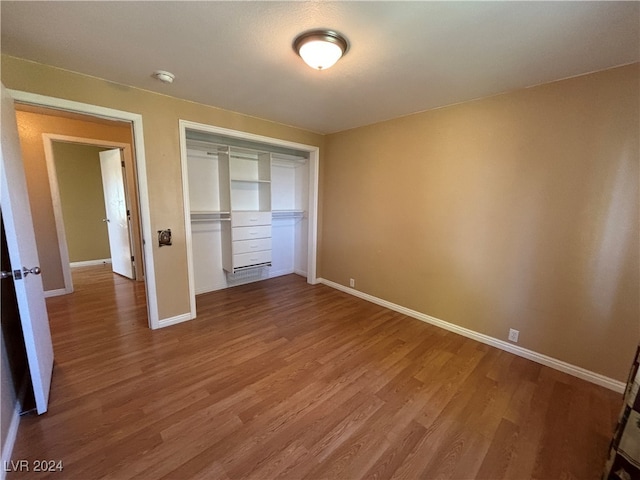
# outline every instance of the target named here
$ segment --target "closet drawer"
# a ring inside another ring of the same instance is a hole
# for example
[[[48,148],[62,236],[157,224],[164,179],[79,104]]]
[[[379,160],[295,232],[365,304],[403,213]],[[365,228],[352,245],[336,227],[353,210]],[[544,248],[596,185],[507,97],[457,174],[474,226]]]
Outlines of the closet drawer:
[[[234,241],[232,244],[233,253],[238,254],[256,252],[268,250],[271,250],[272,246],[272,242],[271,238],[261,238],[263,239]]]
[[[233,265],[234,269],[247,266],[261,264],[266,263],[270,263],[272,258],[271,250],[249,253],[233,254]]]
[[[271,225],[271,212],[231,212],[231,227],[242,227],[258,225]]]
[[[268,226],[244,227],[237,227],[231,229],[232,241],[245,240],[257,239],[262,238],[271,238],[271,225]]]

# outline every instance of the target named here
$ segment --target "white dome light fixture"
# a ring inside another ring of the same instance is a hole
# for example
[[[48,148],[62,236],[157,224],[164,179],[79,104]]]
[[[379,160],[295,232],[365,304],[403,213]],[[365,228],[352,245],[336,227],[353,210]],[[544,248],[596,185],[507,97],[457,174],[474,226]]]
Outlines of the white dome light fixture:
[[[161,70],[157,70],[151,75],[155,78],[160,81],[164,83],[169,84],[173,83],[174,79],[175,79],[175,75],[170,72]]]
[[[321,30],[313,30],[301,34],[293,41],[293,47],[297,54],[311,67],[318,70],[326,70],[332,66],[347,52],[349,45],[345,37],[334,31],[325,29]]]

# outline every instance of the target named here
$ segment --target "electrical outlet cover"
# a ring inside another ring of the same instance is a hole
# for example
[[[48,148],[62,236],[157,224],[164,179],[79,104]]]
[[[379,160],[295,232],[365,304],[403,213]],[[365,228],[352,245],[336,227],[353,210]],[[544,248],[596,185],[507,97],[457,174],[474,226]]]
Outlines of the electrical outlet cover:
[[[513,342],[518,343],[519,331],[514,329],[510,329],[509,332],[508,339]]]

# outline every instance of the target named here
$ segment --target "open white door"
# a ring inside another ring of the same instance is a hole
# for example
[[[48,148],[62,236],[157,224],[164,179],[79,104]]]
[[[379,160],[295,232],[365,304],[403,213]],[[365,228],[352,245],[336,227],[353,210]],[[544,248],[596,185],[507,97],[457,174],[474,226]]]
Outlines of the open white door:
[[[135,278],[131,253],[131,242],[129,226],[129,221],[124,183],[123,168],[123,162],[120,149],[114,149],[100,152],[100,158],[106,213],[106,219],[110,247],[113,272],[131,279]]]
[[[1,84],[1,132],[0,143],[1,159],[0,166],[1,212],[4,223],[11,267],[11,272],[2,272],[4,276],[12,275],[15,288],[20,317],[38,414],[46,413],[53,369],[53,349],[41,277],[37,250],[24,169],[22,161],[13,100]]]

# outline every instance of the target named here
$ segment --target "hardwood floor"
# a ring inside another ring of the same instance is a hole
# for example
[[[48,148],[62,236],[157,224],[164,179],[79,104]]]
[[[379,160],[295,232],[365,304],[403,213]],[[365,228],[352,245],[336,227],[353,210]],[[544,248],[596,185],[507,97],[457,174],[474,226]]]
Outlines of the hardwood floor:
[[[63,461],[64,471],[43,474],[12,472],[7,478],[124,479],[242,479],[473,478],[508,479],[599,478],[623,396],[524,359],[437,328],[321,285],[311,287],[300,277],[291,275],[199,296],[197,320],[155,331],[147,329],[143,286],[111,274],[107,266],[74,269],[75,294],[47,299],[56,358],[49,410],[44,416],[23,418],[12,459]]]

